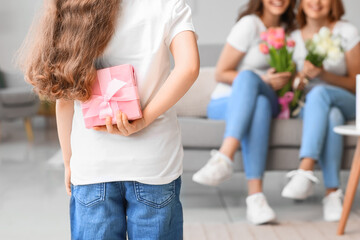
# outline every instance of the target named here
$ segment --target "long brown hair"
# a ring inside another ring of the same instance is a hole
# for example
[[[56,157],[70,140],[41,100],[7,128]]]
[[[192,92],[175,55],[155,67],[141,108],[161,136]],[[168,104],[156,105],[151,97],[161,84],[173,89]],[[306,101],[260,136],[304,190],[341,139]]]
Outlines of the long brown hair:
[[[248,4],[241,11],[237,19],[238,22],[242,17],[249,15],[254,14],[255,14],[260,17],[263,15],[264,8],[262,0],[249,0]],[[295,24],[295,12],[294,12],[296,5],[296,0],[290,0],[290,3],[286,11],[281,15],[281,20],[280,18],[281,23],[282,23],[286,24],[286,31],[289,32],[295,29],[296,25]]]
[[[43,15],[33,25],[19,53],[19,64],[25,74],[26,81],[33,85],[35,92],[42,96],[52,100],[59,99],[67,99],[84,101],[90,98],[93,81],[96,75],[95,60],[103,54],[115,31],[116,20],[119,12],[121,0],[45,0]]]
[[[345,9],[342,0],[331,0],[331,6],[328,18],[331,21],[329,22],[339,21],[345,13]],[[298,9],[297,20],[300,28],[304,27],[306,24],[306,16],[303,7],[302,0],[301,0]]]

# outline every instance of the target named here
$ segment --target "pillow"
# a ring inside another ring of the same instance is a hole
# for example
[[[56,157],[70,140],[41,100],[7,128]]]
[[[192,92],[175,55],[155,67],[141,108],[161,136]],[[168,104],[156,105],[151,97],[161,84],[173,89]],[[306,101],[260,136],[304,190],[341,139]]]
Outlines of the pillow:
[[[176,111],[178,116],[199,117],[207,117],[207,106],[210,101],[212,92],[215,88],[216,84],[215,77],[215,67],[205,67],[200,69],[199,76],[197,80],[191,88],[185,95],[175,106]]]

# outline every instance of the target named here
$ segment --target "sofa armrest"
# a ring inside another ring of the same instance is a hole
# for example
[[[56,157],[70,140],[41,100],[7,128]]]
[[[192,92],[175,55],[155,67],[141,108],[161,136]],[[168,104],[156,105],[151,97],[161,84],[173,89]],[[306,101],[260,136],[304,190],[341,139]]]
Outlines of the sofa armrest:
[[[14,87],[18,88],[20,87],[30,89],[28,90],[32,91],[32,86],[29,84],[25,82],[24,75],[21,73],[17,72],[15,73],[11,73],[3,72],[3,76],[5,80],[6,88],[14,88]]]

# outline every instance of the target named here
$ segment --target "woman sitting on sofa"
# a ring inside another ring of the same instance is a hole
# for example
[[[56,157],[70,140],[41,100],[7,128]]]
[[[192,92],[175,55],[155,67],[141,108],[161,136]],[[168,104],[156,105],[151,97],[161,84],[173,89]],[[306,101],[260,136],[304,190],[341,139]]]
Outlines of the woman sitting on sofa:
[[[327,190],[323,203],[323,212],[325,221],[336,221],[340,219],[342,208],[339,176],[343,147],[343,137],[334,133],[333,128],[355,118],[355,75],[360,73],[360,34],[354,25],[340,19],[344,13],[344,8],[341,0],[301,0],[298,12],[298,21],[300,29],[293,32],[291,36],[296,42],[296,46],[293,57],[300,72],[299,76],[303,79],[307,78],[310,82],[305,88],[305,92],[311,91],[306,95],[306,102],[303,112],[303,126],[302,143],[300,151],[300,164],[299,169],[289,173],[290,180],[282,192],[282,196],[293,199],[305,199],[313,193],[313,183],[318,181],[313,172],[314,166],[317,162],[322,169],[325,186]],[[307,53],[305,46],[306,40],[310,39],[324,26],[329,28],[333,34],[341,37],[344,56],[336,62],[325,61],[322,68],[315,67],[309,61],[305,61]]]
[[[259,51],[259,44],[261,43],[260,34],[269,28],[283,26],[289,31],[293,29],[295,16],[294,9],[296,0],[253,0],[248,3],[246,10],[239,16],[238,21],[231,31],[216,67],[216,77],[218,84],[212,95],[212,99],[208,106],[208,117],[211,119],[226,120],[226,129],[223,142],[219,151],[212,151],[212,156],[206,165],[193,175],[193,180],[198,183],[215,187],[233,174],[233,162],[234,156],[241,141],[245,172],[248,182],[248,191],[249,195],[246,200],[247,208],[247,217],[250,222],[257,224],[269,222],[275,219],[275,214],[268,204],[262,190],[262,180],[267,158],[269,133],[272,117],[276,117],[279,112],[277,95],[275,91],[281,89],[291,78],[291,72],[275,73],[275,69],[270,69],[266,56]]]

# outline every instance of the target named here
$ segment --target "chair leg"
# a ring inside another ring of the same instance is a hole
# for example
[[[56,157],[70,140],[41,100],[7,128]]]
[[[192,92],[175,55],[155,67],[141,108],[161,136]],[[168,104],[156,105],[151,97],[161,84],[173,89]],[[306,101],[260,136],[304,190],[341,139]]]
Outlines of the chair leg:
[[[356,148],[353,160],[349,177],[348,184],[346,190],[344,199],[342,215],[338,226],[337,234],[339,235],[343,235],[344,233],[345,228],[351,209],[353,201],[355,196],[360,174],[360,136],[358,139]]]
[[[25,118],[24,120],[25,130],[26,128],[27,137],[29,142],[33,142],[34,138],[32,126],[30,118]]]

